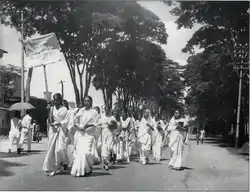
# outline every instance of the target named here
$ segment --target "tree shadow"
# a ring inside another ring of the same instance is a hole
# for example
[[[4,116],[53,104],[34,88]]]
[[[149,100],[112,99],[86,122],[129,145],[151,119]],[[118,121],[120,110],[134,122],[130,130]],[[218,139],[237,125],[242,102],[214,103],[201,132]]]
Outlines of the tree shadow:
[[[32,150],[30,151],[31,152],[23,151],[19,154],[16,152],[6,153],[8,152],[0,152],[0,158],[13,158],[17,157],[28,156],[42,153],[43,152],[45,151],[43,150]]]
[[[237,149],[235,149],[234,144],[230,143],[226,140],[221,137],[213,137],[215,138],[210,137],[209,138],[204,140],[204,143],[209,144],[220,147],[225,148],[226,150],[232,154],[237,155],[246,160],[249,161],[249,152],[247,151],[242,151],[242,149],[241,148]]]
[[[3,160],[0,160],[0,169],[1,167],[0,172],[0,178],[2,177],[6,177],[15,175],[15,173],[8,170],[9,167],[16,167],[23,166],[27,166],[26,164],[16,163]]]

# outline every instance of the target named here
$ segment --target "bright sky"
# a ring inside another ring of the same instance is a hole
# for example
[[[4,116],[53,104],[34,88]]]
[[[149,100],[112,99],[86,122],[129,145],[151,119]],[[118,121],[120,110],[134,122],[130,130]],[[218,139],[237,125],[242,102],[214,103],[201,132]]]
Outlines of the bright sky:
[[[181,52],[186,43],[192,36],[197,27],[194,27],[192,30],[184,29],[177,30],[177,26],[175,23],[176,18],[169,13],[170,8],[161,2],[159,1],[140,1],[139,4],[155,13],[165,24],[167,32],[169,36],[167,45],[162,46],[165,51],[167,56],[171,59],[176,61],[182,65],[185,65],[188,55]],[[19,41],[20,35],[15,29],[1,25],[0,26],[1,35],[0,44],[0,48],[1,48],[9,52],[0,60],[0,64],[11,64],[21,66],[21,45]],[[64,92],[65,98],[69,101],[75,101],[74,91],[68,69],[65,62],[64,63],[56,64],[47,66],[47,73],[48,83],[49,89],[52,93],[61,92],[61,86],[58,82],[62,80],[65,81],[64,86]],[[34,68],[31,85],[31,96],[35,96],[37,97],[44,98],[43,93],[45,90],[45,85],[43,68]],[[91,86],[89,94],[93,97],[94,105],[103,105],[103,99],[101,91],[96,91],[94,87]]]

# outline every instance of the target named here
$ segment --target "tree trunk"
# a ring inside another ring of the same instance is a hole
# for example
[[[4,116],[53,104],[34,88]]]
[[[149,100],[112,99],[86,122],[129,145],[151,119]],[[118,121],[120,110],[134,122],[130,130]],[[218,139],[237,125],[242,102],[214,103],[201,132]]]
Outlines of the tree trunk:
[[[85,98],[88,94],[91,82],[92,75],[87,71],[89,70],[86,70],[85,83],[85,87],[84,96]]]
[[[25,97],[25,101],[28,102],[30,101],[30,86],[33,72],[33,68],[29,68],[28,73],[27,79],[26,82],[26,86]]]
[[[62,52],[63,54],[69,70],[71,79],[73,86],[75,94],[75,98],[77,106],[80,104],[81,100],[80,101],[80,96],[79,89],[78,89],[76,81],[75,66],[74,64],[71,64],[71,62],[74,62],[70,60],[69,54],[63,51]],[[60,45],[61,48],[63,48],[63,44],[61,42],[59,38],[59,41],[58,41]]]

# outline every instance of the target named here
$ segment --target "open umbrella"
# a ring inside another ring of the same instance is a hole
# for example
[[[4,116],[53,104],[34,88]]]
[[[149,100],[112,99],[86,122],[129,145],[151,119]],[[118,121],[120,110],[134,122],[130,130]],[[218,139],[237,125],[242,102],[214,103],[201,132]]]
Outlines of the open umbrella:
[[[16,103],[12,105],[9,109],[9,111],[18,111],[31,109],[36,108],[34,106],[29,103],[25,102],[18,102],[20,103]]]

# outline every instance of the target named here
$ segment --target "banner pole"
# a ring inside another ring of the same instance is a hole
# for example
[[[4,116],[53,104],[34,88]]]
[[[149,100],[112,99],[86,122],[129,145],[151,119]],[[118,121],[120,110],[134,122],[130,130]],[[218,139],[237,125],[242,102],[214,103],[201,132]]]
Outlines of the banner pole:
[[[45,85],[46,97],[47,103],[49,101],[48,94],[48,87],[47,76],[46,69],[46,65],[43,65],[44,75],[45,81]]]

